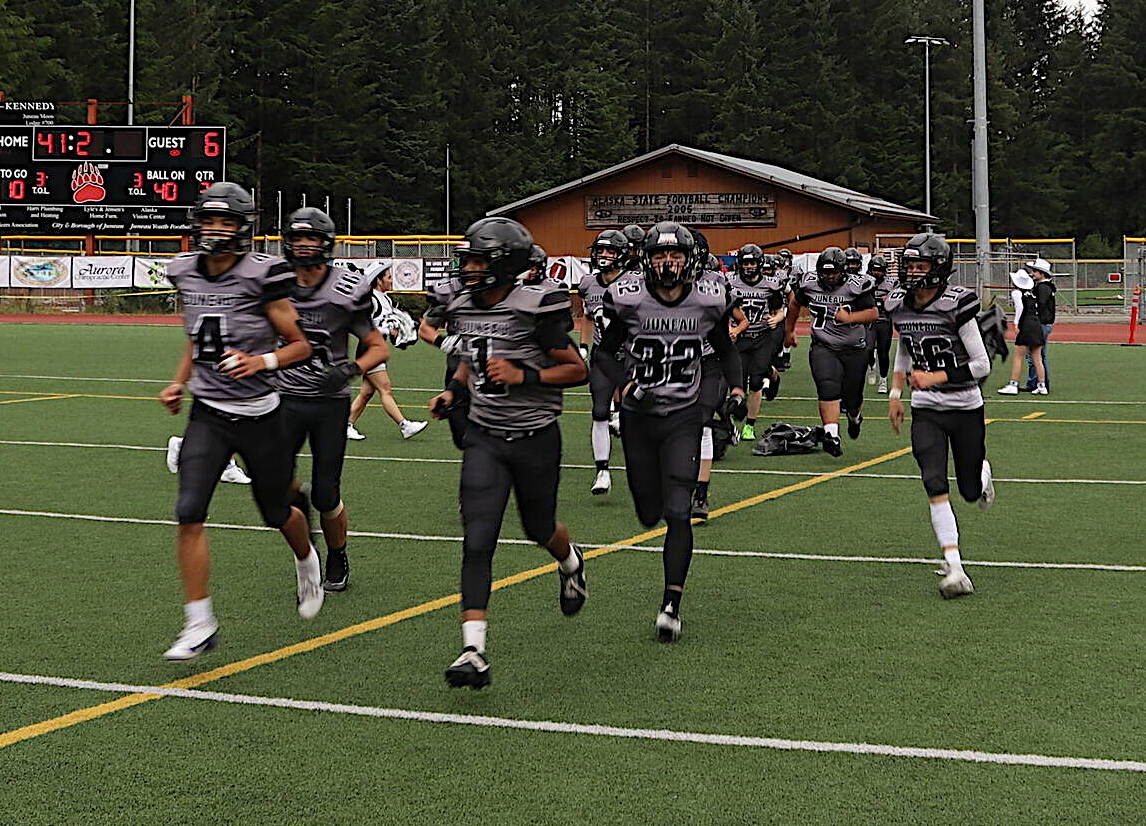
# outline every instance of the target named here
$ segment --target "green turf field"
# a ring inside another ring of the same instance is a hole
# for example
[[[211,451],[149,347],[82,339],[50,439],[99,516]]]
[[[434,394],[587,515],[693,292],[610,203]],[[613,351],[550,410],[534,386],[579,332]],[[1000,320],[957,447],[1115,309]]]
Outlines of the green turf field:
[[[236,528],[259,525],[249,488],[222,485],[210,515],[213,558],[212,591],[221,626],[221,647],[188,665],[160,659],[182,624],[171,524],[177,480],[164,467],[162,447],[183,426],[154,400],[181,353],[180,328],[2,324],[0,339],[0,510],[5,566],[0,649],[0,824],[58,824],[767,823],[1140,823],[1146,798],[1146,565],[1141,504],[1146,483],[1146,353],[1116,346],[1051,343],[1054,396],[1000,399],[1004,366],[988,381],[988,450],[997,476],[998,503],[988,514],[959,501],[955,506],[975,596],[944,603],[929,561],[938,554],[908,441],[886,426],[886,402],[870,389],[864,435],[837,460],[824,454],[760,459],[739,445],[713,476],[712,500],[726,510],[695,531],[697,555],[683,607],[684,637],[673,647],[655,643],[651,628],[662,586],[656,536],[643,539],[620,471],[609,497],[590,497],[589,400],[583,387],[568,393],[560,516],[580,543],[606,547],[587,564],[591,599],[577,618],[561,617],[546,553],[519,540],[498,549],[489,639],[494,685],[482,692],[448,690],[440,674],[459,649],[456,594],[460,555],[456,491],[459,458],[442,423],[406,442],[377,406],[358,423],[368,440],[350,444],[343,489],[353,529],[351,591],[330,596],[314,622],[300,621],[294,607],[294,566],[278,533]],[[391,372],[406,414],[419,419],[441,376],[441,354],[422,345],[394,355]],[[815,405],[803,347],[761,422],[813,423]],[[511,504],[502,538],[523,537]],[[191,690],[179,697],[144,693],[157,685]]]

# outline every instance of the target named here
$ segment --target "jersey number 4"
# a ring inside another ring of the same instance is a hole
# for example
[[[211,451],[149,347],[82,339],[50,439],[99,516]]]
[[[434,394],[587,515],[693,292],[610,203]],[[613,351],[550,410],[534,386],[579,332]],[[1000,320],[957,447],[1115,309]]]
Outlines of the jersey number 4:
[[[223,354],[226,350],[227,318],[225,314],[205,314],[198,317],[191,334],[193,345],[193,361],[201,363],[215,364],[222,360]]]
[[[697,338],[678,338],[669,343],[662,339],[649,336],[637,336],[632,343],[632,353],[636,363],[636,380],[642,387],[654,387],[667,384],[689,384],[693,380],[701,354],[701,340]]]

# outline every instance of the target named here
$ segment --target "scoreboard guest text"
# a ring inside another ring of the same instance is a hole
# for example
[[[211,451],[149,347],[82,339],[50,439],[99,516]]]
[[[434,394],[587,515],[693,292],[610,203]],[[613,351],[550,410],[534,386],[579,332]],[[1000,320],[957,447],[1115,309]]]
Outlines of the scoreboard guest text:
[[[175,127],[58,125],[54,126],[0,126],[0,207],[35,206],[134,208],[140,207],[185,209],[192,205],[201,191],[225,176],[226,130],[222,127]]]

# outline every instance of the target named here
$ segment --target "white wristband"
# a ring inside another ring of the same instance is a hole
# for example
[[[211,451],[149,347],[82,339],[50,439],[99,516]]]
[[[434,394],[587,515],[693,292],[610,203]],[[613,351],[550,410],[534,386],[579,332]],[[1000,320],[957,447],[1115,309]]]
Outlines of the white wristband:
[[[277,356],[273,353],[262,354],[262,358],[264,362],[264,370],[271,371],[276,370],[279,364]]]
[[[902,388],[893,388],[889,391],[888,396],[889,400],[899,400],[902,396]]]

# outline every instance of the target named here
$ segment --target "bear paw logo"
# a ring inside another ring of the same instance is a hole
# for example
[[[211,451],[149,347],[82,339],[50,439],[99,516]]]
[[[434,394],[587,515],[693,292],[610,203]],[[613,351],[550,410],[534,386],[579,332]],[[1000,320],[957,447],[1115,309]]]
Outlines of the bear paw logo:
[[[90,162],[84,162],[74,171],[70,181],[74,200],[77,204],[102,201],[105,196],[104,179],[99,170]]]

